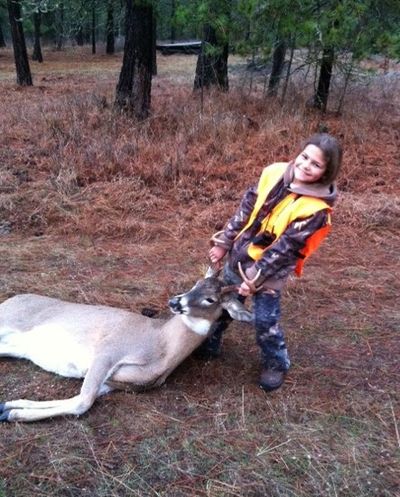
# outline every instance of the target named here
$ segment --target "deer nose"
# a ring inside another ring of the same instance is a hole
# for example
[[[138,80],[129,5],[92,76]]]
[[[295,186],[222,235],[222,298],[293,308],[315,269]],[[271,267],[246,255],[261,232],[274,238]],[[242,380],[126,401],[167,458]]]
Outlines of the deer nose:
[[[172,297],[168,302],[170,309],[176,312],[182,312],[182,306],[179,297]]]

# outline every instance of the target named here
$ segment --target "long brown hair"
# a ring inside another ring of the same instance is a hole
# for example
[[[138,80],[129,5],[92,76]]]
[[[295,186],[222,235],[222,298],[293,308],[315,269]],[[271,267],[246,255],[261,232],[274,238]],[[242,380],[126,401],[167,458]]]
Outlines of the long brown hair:
[[[326,133],[319,133],[313,135],[306,140],[303,146],[303,150],[308,145],[313,145],[319,148],[323,153],[326,163],[326,170],[320,181],[323,184],[330,184],[335,180],[339,173],[342,161],[342,154],[343,156],[342,148],[337,139]]]

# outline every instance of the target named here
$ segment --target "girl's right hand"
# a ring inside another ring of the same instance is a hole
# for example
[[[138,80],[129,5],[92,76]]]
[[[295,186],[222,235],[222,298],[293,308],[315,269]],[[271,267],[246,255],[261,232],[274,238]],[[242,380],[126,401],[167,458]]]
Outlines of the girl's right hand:
[[[242,282],[239,288],[238,293],[243,296],[246,297],[247,297],[253,294],[253,293],[252,289],[248,286],[246,282]]]
[[[228,250],[224,248],[219,246],[215,246],[210,249],[209,253],[209,257],[212,263],[215,264],[219,262],[226,254]]]

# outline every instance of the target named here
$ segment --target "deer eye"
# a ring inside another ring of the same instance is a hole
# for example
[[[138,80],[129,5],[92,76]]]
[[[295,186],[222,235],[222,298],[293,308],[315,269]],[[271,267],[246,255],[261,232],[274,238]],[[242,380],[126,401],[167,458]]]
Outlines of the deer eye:
[[[203,303],[206,305],[211,305],[217,302],[217,299],[210,297],[203,299]]]

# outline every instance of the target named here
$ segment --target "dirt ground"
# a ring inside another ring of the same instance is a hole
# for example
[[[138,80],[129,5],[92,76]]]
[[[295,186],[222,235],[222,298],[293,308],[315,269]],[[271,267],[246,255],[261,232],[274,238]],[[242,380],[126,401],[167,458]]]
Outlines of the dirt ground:
[[[292,88],[292,101],[285,108],[267,101],[262,93],[262,81],[249,84],[237,59],[229,95],[207,94],[202,115],[198,98],[190,93],[195,57],[159,57],[159,72],[153,83],[153,115],[143,126],[112,112],[112,102],[121,56],[105,57],[84,52],[46,53],[44,65],[33,64],[34,88],[19,88],[15,85],[11,52],[0,50],[0,299],[22,292],[38,293],[78,302],[107,304],[140,312],[143,307],[153,307],[160,316],[168,316],[167,297],[191,287],[207,266],[208,238],[232,215],[246,186],[252,184],[265,164],[291,158],[309,132],[325,129],[339,136],[344,145],[345,156],[332,235],[306,267],[303,279],[290,281],[283,295],[283,322],[293,365],[283,388],[267,395],[258,388],[259,354],[250,325],[234,324],[226,334],[222,358],[208,363],[189,357],[159,389],[140,394],[118,391],[101,398],[82,418],[64,417],[32,424],[1,424],[0,496],[155,496],[388,497],[400,495],[399,381],[400,275],[400,191],[397,159],[400,142],[398,101],[369,87],[353,88],[344,115],[318,115],[302,109],[307,96]],[[52,375],[25,361],[0,358],[0,399],[56,399],[76,395],[81,382]]]

